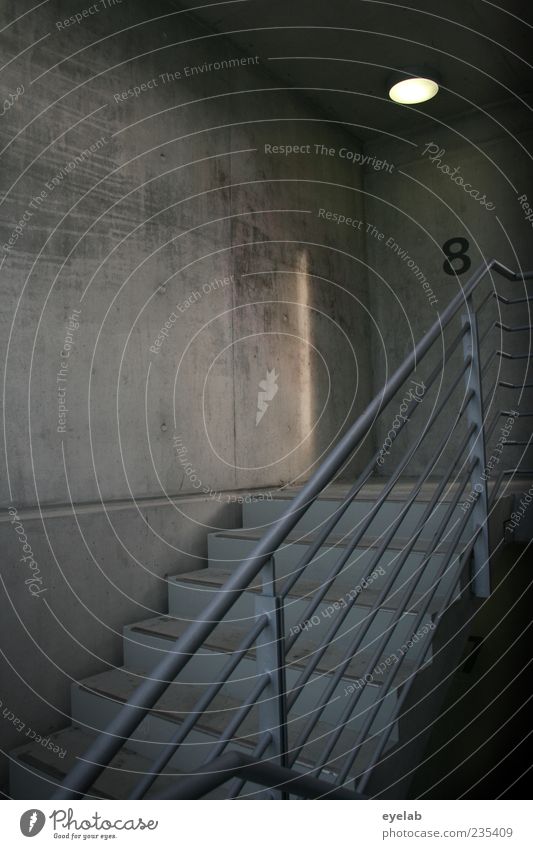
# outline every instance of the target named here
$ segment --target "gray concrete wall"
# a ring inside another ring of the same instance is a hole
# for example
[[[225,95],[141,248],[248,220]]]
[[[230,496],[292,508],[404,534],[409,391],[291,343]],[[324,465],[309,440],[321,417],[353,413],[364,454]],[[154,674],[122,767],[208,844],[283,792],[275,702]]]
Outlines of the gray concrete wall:
[[[368,346],[360,334],[356,298],[366,299],[366,283],[357,260],[347,266],[344,250],[360,256],[361,234],[349,228],[324,227],[316,212],[322,206],[358,215],[362,172],[335,156],[264,154],[264,144],[355,144],[338,130],[316,120],[311,108],[283,92],[256,92],[276,85],[257,65],[176,80],[115,104],[114,96],[184,67],[235,56],[236,48],[218,38],[200,38],[204,31],[181,16],[174,32],[169,21],[131,31],[62,64],[33,85],[2,126],[4,142],[53,99],[63,98],[8,148],[2,188],[6,193],[11,179],[38,157],[7,197],[2,207],[4,237],[38,191],[49,192],[3,264],[9,304],[20,302],[14,324],[12,308],[3,315],[3,337],[11,331],[6,402],[16,425],[7,434],[10,485],[22,504],[36,501],[51,502],[65,499],[55,388],[68,320],[74,309],[81,310],[68,365],[65,451],[67,466],[73,468],[71,495],[76,500],[159,494],[161,486],[174,492],[188,489],[174,461],[173,434],[186,432],[190,454],[214,489],[276,484],[298,475],[329,441],[349,410],[355,371],[350,346],[356,347],[359,410],[368,399]],[[255,427],[258,384],[270,367],[280,369],[286,345],[294,368],[279,375],[278,414],[269,417],[268,433]],[[57,33],[33,54],[28,76],[33,78],[65,55],[64,35]],[[110,21],[96,15],[68,32],[73,50],[110,30]],[[51,191],[45,187],[81,150],[103,137],[106,143]],[[309,434],[325,403],[333,353],[340,352],[327,408],[318,428]],[[179,315],[156,354],[150,350],[172,313]],[[201,39],[171,51],[160,49],[162,38]],[[138,20],[143,4],[128,4],[126,19]],[[19,33],[25,44],[43,31],[42,16],[37,31]],[[79,124],[42,154],[43,147],[80,120]],[[134,62],[125,60],[152,47],[154,53]],[[206,426],[197,427],[206,406]],[[22,69],[12,68],[13,86]],[[36,479],[31,474],[30,438]],[[10,498],[5,480],[2,500]],[[289,449],[291,461],[279,460]],[[271,464],[257,472],[250,466]]]
[[[365,217],[376,228],[369,233],[366,246],[369,268],[369,290],[373,320],[374,388],[376,392],[484,259],[496,258],[513,269],[533,267],[531,223],[526,221],[518,197],[531,191],[532,167],[528,152],[533,138],[519,111],[501,104],[491,114],[461,117],[450,127],[437,125],[433,131],[409,136],[407,145],[389,137],[369,146],[375,154],[396,164],[393,172],[371,171],[365,179]],[[409,436],[399,440],[395,457],[398,462],[419,428],[442,399],[451,380],[438,378],[434,392],[430,392],[407,428]],[[470,269],[456,277],[444,274],[442,245],[454,236],[468,239]],[[498,374],[496,360],[485,381],[489,420],[497,410],[521,403],[520,409],[531,409],[530,396],[502,391],[494,400],[488,393]],[[528,334],[502,334],[494,330],[483,345],[484,356],[496,349],[528,351]],[[458,390],[446,407],[446,414],[431,433],[442,439],[460,408],[464,393]],[[376,444],[382,445],[403,397],[401,392],[383,415],[376,432]],[[502,309],[501,320],[513,325],[529,323],[528,305]],[[504,362],[499,371],[500,378],[524,382],[524,363]],[[429,459],[434,446],[429,440],[422,444],[408,470],[417,474]],[[525,286],[494,277],[494,284],[505,297],[524,296]],[[481,332],[499,316],[496,304],[488,306],[480,319]],[[462,431],[459,427],[439,468],[448,468]],[[419,367],[419,379],[423,380],[438,360],[437,343],[434,354]],[[455,170],[479,195],[477,200],[451,179]],[[515,424],[511,438],[527,438],[527,420]],[[461,349],[446,372],[452,380],[457,375],[462,355]],[[508,447],[502,464],[519,462],[519,454]],[[448,342],[454,337],[459,325],[456,321],[443,336]],[[392,454],[382,471],[389,472],[394,463]],[[492,284],[488,278],[481,291],[485,296]],[[495,433],[496,442],[500,435],[499,427]]]
[[[357,228],[320,217],[320,209],[362,219],[362,169],[339,155],[341,148],[357,151],[357,143],[337,125],[322,119],[310,102],[278,90],[278,81],[266,75],[260,58],[237,68],[186,75],[185,67],[243,57],[234,46],[180,14],[137,28],[138,21],[176,11],[171,4],[130,2],[65,27],[56,24],[73,13],[70,2],[48,5],[0,34],[0,46],[9,58],[43,38],[6,68],[1,79],[5,92],[25,90],[0,123],[2,154],[0,223],[2,251],[1,347],[6,367],[5,398],[6,423],[0,482],[3,589],[2,645],[8,646],[1,696],[5,708],[42,734],[67,724],[69,680],[100,670],[105,663],[120,663],[121,625],[166,609],[164,575],[204,564],[207,530],[239,524],[240,514],[228,494],[302,478],[369,400],[372,387],[363,238]],[[259,384],[274,370],[279,388],[262,420],[256,425]],[[0,726],[3,749],[21,742],[15,726],[7,718]],[[0,26],[21,14],[20,3],[3,3]],[[299,152],[284,155],[264,145],[301,145]],[[20,535],[34,557],[33,573],[22,557]],[[36,593],[24,581],[38,577]]]
[[[3,749],[22,741],[10,714],[42,734],[68,723],[69,682],[121,661],[121,626],[166,609],[165,576],[205,564],[207,531],[240,523],[239,496],[253,488],[271,489],[306,477],[458,289],[458,280],[443,274],[441,245],[452,236],[467,237],[472,268],[488,253],[513,266],[532,264],[531,233],[516,196],[529,192],[530,167],[519,147],[532,139],[503,106],[485,119],[466,117],[427,136],[385,137],[367,144],[365,164],[353,164],[348,155],[363,153],[354,137],[302,95],[266,73],[263,57],[247,56],[170,3],[131,0],[65,26],[73,4],[55,1],[0,32],[0,47],[9,64],[2,70],[2,98],[20,92],[0,120],[0,239],[1,277],[0,344],[5,365],[5,448],[0,461],[0,536],[4,598],[0,638],[7,649],[1,688]],[[466,195],[422,153],[427,142],[445,149],[443,160],[463,173],[497,208],[491,212]],[[402,392],[358,451],[352,473],[383,440],[402,400]],[[436,304],[388,242],[389,238],[411,257],[430,282]],[[2,6],[0,29],[31,6],[8,0]],[[446,381],[421,406],[417,419],[423,423],[445,390]],[[256,421],[263,380],[273,392],[262,418]],[[407,471],[417,472],[430,455],[423,445]],[[523,308],[505,314],[509,323],[523,321]],[[523,342],[505,339],[507,350],[519,350]],[[520,378],[520,370],[506,365],[505,376]],[[512,284],[499,284],[507,296],[518,291]],[[446,420],[457,413],[457,396]]]

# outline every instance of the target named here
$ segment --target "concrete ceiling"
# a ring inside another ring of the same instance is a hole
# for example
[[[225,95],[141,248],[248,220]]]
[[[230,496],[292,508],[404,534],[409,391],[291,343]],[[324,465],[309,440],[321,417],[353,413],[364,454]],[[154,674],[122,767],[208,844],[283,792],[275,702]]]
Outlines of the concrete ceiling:
[[[284,85],[300,88],[320,112],[328,117],[357,123],[353,131],[363,142],[385,132],[406,133],[410,127],[422,127],[428,118],[449,122],[459,114],[525,95],[533,90],[532,61],[533,3],[520,0],[498,0],[505,8],[486,0],[407,0],[403,3],[377,0],[221,0],[203,9],[196,8],[193,15],[214,31],[227,33],[240,50],[262,57],[264,66]],[[407,108],[391,103],[387,96],[387,82],[393,69],[414,65],[429,65],[440,73],[444,85],[436,99],[417,107]]]

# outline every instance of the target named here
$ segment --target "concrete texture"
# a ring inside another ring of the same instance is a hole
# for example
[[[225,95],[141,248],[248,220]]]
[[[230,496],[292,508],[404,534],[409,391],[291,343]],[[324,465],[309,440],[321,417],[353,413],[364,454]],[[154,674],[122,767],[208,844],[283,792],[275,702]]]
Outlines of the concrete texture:
[[[259,61],[167,3],[151,3],[149,16],[168,15],[155,23],[135,26],[148,17],[145,3],[134,1],[57,29],[73,12],[70,3],[53,3],[0,33],[3,54],[12,57],[45,35],[45,39],[6,67],[1,84],[11,92],[22,82],[26,92],[0,124],[2,155],[0,224],[3,244],[1,334],[5,370],[6,450],[2,455],[1,504],[15,508],[47,592],[32,597],[24,580],[34,574],[20,562],[20,542],[8,512],[0,526],[5,614],[1,627],[7,667],[0,697],[8,711],[43,734],[66,724],[70,680],[118,661],[121,625],[167,608],[161,577],[201,564],[209,530],[239,525],[239,507],[228,494],[308,477],[313,465],[368,402],[372,386],[362,234],[351,226],[323,222],[319,209],[362,219],[362,171],[338,156],[315,152],[315,144],[358,151],[357,141],[339,126],[326,122],[300,96],[283,91]],[[278,391],[256,427],[259,384],[275,371]],[[187,75],[185,68],[231,59],[246,60],[245,65]],[[17,745],[20,736],[13,722],[2,722],[2,748]],[[4,3],[2,25],[23,13],[18,3]],[[108,514],[104,507],[125,499],[145,500]],[[165,496],[188,496],[178,512],[165,502]],[[264,145],[301,146],[288,156]],[[68,505],[59,518],[52,505]]]
[[[366,282],[360,266],[361,234],[347,227],[331,227],[327,236],[317,215],[320,206],[361,217],[360,172],[339,158],[311,155],[266,155],[264,144],[354,145],[346,134],[316,122],[306,106],[286,92],[254,93],[272,83],[260,67],[246,67],[173,81],[115,104],[113,96],[182,68],[241,54],[225,41],[202,38],[203,29],[180,16],[178,31],[169,31],[172,20],[133,30],[107,44],[113,58],[93,47],[35,82],[16,115],[20,127],[50,101],[51,88],[58,103],[33,125],[30,142],[10,146],[2,189],[58,135],[65,135],[38,159],[3,200],[3,232],[8,234],[21,209],[83,149],[103,137],[106,142],[47,196],[4,263],[10,305],[24,292],[12,327],[12,310],[3,314],[5,336],[11,332],[6,402],[16,425],[7,434],[10,479],[3,476],[3,503],[14,497],[17,503],[54,502],[66,498],[55,390],[66,326],[73,309],[81,310],[64,386],[67,400],[65,455],[75,501],[159,494],[162,485],[169,492],[188,491],[173,457],[173,435],[187,433],[187,451],[212,489],[276,484],[302,472],[338,432],[338,427],[370,400],[368,345],[357,329],[365,312]],[[278,408],[291,396],[293,400],[287,416],[269,416],[269,427],[255,428],[258,383],[272,367],[280,371]],[[65,41],[56,33],[32,57],[32,78],[65,56]],[[96,14],[72,32],[72,49],[109,31],[111,22]],[[325,414],[311,434],[329,395],[328,370],[337,349],[340,353]],[[170,53],[160,46],[176,36],[196,42]],[[25,44],[53,21],[39,16],[38,31],[19,33]],[[141,19],[142,4],[129,4],[125,23]],[[10,362],[18,363],[26,379],[10,379]],[[215,406],[217,457],[209,448]],[[125,61],[144,47],[153,51],[140,62]],[[290,369],[279,369],[287,346]],[[162,329],[168,335],[151,351]],[[206,426],[197,427],[206,405]],[[292,462],[279,461],[289,450]],[[258,473],[249,467],[269,464]],[[356,256],[350,263],[342,250]],[[254,92],[234,97],[240,89]]]
[[[13,100],[0,119],[1,349],[5,368],[5,448],[0,461],[0,538],[4,597],[0,639],[6,655],[0,692],[2,749],[21,743],[17,720],[43,734],[67,724],[70,681],[120,661],[120,627],[165,609],[164,575],[192,569],[204,561],[208,531],[240,525],[239,498],[253,487],[269,491],[303,479],[381,387],[384,380],[458,289],[458,280],[442,273],[442,243],[454,236],[468,237],[473,268],[488,253],[515,267],[533,264],[530,227],[516,198],[529,190],[531,136],[518,105],[498,104],[522,67],[518,57],[481,39],[476,3],[451,3],[447,12],[471,29],[417,21],[424,59],[441,61],[452,42],[457,61],[449,62],[448,88],[423,110],[399,110],[384,97],[386,76],[416,48],[408,48],[414,15],[368,3],[214,4],[191,15],[175,2],[108,2],[74,22],[72,3],[55,0],[30,14],[31,2],[4,1],[0,15],[1,97]],[[497,206],[492,213],[464,194],[421,153],[427,143],[435,143]],[[386,435],[401,394],[364,442],[344,477],[358,470]],[[436,305],[396,252],[384,243],[390,238],[413,258],[431,285]],[[447,386],[443,384],[417,410],[420,427]],[[406,471],[415,475],[430,455],[424,444]],[[519,382],[525,369],[505,363],[503,375]],[[502,32],[499,15],[487,22],[488,39]],[[520,307],[505,313],[509,323],[526,323]],[[504,339],[505,350],[523,350],[523,339]],[[456,442],[451,443],[439,467],[448,467]],[[306,53],[319,59],[296,60],[279,56]],[[450,422],[458,409],[460,392],[448,409]],[[517,287],[502,283],[501,292],[515,297]],[[483,107],[475,113],[463,114],[478,98]],[[529,433],[519,421],[512,438]],[[515,90],[528,90],[521,75]],[[215,29],[233,31],[231,41]]]
[[[366,242],[371,310],[374,319],[372,343],[375,393],[483,261],[496,258],[513,270],[533,268],[530,222],[525,221],[516,195],[526,191],[533,172],[529,160],[515,153],[518,144],[528,150],[533,139],[520,111],[508,105],[493,109],[490,116],[463,116],[450,126],[442,125],[410,136],[411,147],[400,146],[394,138],[385,138],[372,146],[379,157],[391,159],[397,166],[392,173],[370,171],[365,181],[365,216],[384,237],[372,233]],[[521,411],[532,410],[528,392],[500,390],[494,398],[491,391],[497,378],[522,384],[529,379],[526,361],[495,361],[484,380],[487,420],[490,425],[497,410],[515,408]],[[443,382],[439,379],[433,392],[428,394],[399,445],[398,458],[415,433],[419,433],[459,370],[463,351],[460,347]],[[496,319],[508,325],[530,324],[528,305],[508,307],[490,303],[480,317],[480,334]],[[445,257],[442,248],[447,240],[457,237],[468,239],[470,268],[456,277],[443,272]],[[510,334],[495,328],[482,345],[484,361],[496,348],[511,352],[528,352],[528,333]],[[495,274],[492,281],[488,276],[476,298],[478,304],[492,288],[508,298],[516,298],[532,292],[531,284],[511,283]],[[460,174],[496,207],[493,211],[468,195],[440,169],[439,164],[460,169]],[[424,380],[460,327],[459,320],[451,325],[419,371],[419,379]],[[464,400],[464,385],[459,386],[447,408],[450,414],[437,424],[432,433],[442,439]],[[401,392],[384,414],[375,434],[379,443],[384,440],[402,397]],[[411,474],[422,469],[435,447],[428,438],[410,465]],[[509,439],[527,439],[530,432],[528,419],[515,422]],[[521,450],[508,448],[502,462],[506,468],[519,464]],[[462,432],[460,427],[439,467],[448,468]],[[423,153],[430,142],[444,154]],[[499,425],[491,445],[501,437]]]

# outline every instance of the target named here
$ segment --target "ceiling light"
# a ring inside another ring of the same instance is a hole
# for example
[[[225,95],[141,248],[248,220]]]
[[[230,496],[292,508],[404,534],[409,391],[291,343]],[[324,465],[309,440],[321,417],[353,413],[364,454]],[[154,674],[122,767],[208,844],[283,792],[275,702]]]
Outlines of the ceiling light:
[[[407,71],[396,75],[394,79],[389,82],[389,96],[394,102],[402,104],[414,104],[424,102],[434,97],[440,89],[435,74],[427,71]]]

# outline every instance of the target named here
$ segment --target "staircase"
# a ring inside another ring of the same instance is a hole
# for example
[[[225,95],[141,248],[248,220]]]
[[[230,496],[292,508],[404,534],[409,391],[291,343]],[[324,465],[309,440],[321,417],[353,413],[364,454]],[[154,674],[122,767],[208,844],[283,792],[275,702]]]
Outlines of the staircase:
[[[502,543],[504,524],[513,510],[512,497],[501,490],[509,470],[505,465],[491,480],[486,474],[487,446],[502,413],[487,427],[483,414],[484,390],[477,317],[490,300],[474,305],[472,295],[490,269],[512,280],[523,279],[494,261],[476,272],[465,288],[467,312],[458,331],[437,362],[422,373],[420,364],[444,327],[464,308],[464,298],[455,299],[428,333],[305,486],[244,500],[242,528],[209,534],[207,567],[168,578],[168,614],[125,626],[123,634],[124,664],[72,685],[71,726],[50,736],[47,747],[32,742],[12,752],[10,793],[15,798],[283,798],[307,795],[320,798],[408,797],[413,771],[422,755],[453,670],[462,655],[472,614],[490,592],[489,555]],[[410,444],[388,464],[380,464],[378,450],[352,483],[339,483],[339,473],[387,405],[394,416],[394,399],[409,375],[422,378],[429,392],[446,366],[451,379],[423,417],[418,399],[412,399],[392,442],[404,431]],[[409,475],[411,463],[436,422],[445,430],[431,441],[430,456],[417,475]],[[265,765],[278,767],[279,780],[274,782]],[[420,419],[419,431],[411,428],[416,416]],[[54,745],[66,754],[58,758]]]
[[[381,557],[379,567],[370,569],[380,536],[401,513],[409,487],[402,483],[388,502],[388,510],[371,527],[376,536],[363,537],[334,582],[326,583],[336,557],[348,547],[342,534],[363,523],[374,503],[379,485],[365,486],[337,526],[339,537],[320,547],[306,574],[289,591],[285,608],[286,636],[299,635],[287,654],[286,686],[289,693],[295,689],[307,663],[315,657],[317,647],[352,596],[360,588],[356,603],[320,659],[288,718],[289,751],[295,745],[342,662],[349,643],[371,622],[357,652],[353,655],[295,762],[296,770],[310,771],[336,730],[347,699],[360,692],[357,710],[332,753],[334,762],[322,775],[334,778],[345,765],[351,780],[367,765],[374,746],[366,744],[349,767],[348,761],[366,717],[377,708],[368,735],[377,737],[393,719],[401,686],[431,661],[431,635],[434,628],[433,616],[456,584],[458,564],[456,556],[439,582],[446,554],[443,547],[432,548],[432,534],[440,514],[451,505],[441,500],[406,559],[384,600],[379,600],[389,575],[406,550],[411,536],[427,509],[432,487],[426,487],[423,498],[411,507],[401,525],[402,536],[395,536]],[[253,499],[243,506],[243,529],[209,534],[207,568],[168,578],[168,616],[159,616],[124,627],[124,666],[89,677],[72,687],[72,727],[51,735],[50,743],[67,752],[63,759],[34,743],[13,752],[11,794],[17,798],[49,798],[96,732],[103,731],[134,691],[141,675],[148,675],[160,658],[172,648],[190,622],[201,616],[208,595],[219,592],[229,575],[250,552],[262,533],[262,528],[277,518],[295,494],[288,491],[270,500]],[[188,665],[186,679],[171,686],[131,739],[96,783],[91,794],[103,798],[123,798],[130,793],[140,773],[147,772],[162,746],[181,726],[211,682],[220,680],[223,669],[240,645],[255,617],[259,586],[250,587],[233,607],[231,617],[220,623]],[[177,776],[200,767],[210,746],[215,746],[227,723],[235,716],[259,672],[257,648],[251,646],[235,672],[188,739],[171,760],[167,771]],[[312,542],[316,525],[322,525],[342,503],[347,488],[338,485],[329,488],[300,521],[284,546],[273,555],[277,594]],[[232,741],[232,748],[252,753],[259,740],[259,708],[254,706]],[[316,613],[304,619],[310,599],[326,587],[326,591]],[[398,722],[393,720],[386,750],[396,747],[400,738]],[[383,697],[385,676],[395,665],[394,687]],[[157,792],[169,784],[168,777],[153,786]],[[402,602],[409,590],[413,590],[408,610]],[[435,587],[428,607],[423,603]],[[379,660],[372,660],[379,645]]]

